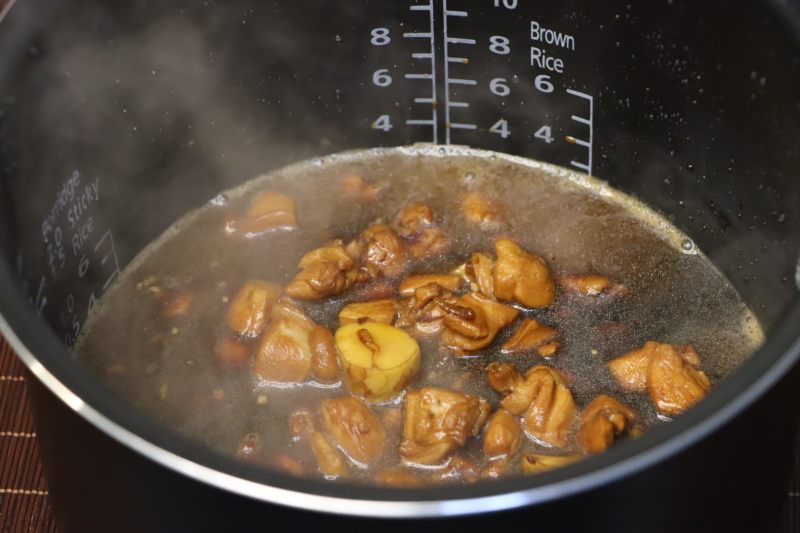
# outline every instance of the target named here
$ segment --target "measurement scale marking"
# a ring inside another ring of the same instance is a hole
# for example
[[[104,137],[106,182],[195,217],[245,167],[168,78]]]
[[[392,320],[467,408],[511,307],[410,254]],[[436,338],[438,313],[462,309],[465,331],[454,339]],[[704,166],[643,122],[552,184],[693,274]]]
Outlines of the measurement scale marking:
[[[469,103],[465,102],[461,102],[451,101],[446,104],[450,107],[467,108],[469,107]]]
[[[456,57],[449,57],[448,56],[447,61],[451,63],[457,63],[468,64],[469,62],[470,61],[466,58]]]
[[[467,17],[468,13],[465,11],[449,10],[445,9],[444,11],[444,15],[447,16],[463,17]]]
[[[422,5],[412,5],[408,8],[412,11],[427,11],[429,15],[429,30],[425,32],[409,32],[403,33],[403,38],[422,38],[430,40],[430,47],[428,52],[415,52],[410,54],[413,59],[421,59],[430,61],[431,68],[429,73],[410,73],[404,74],[404,79],[415,80],[431,80],[430,97],[414,97],[413,102],[420,104],[426,104],[430,106],[431,119],[408,119],[404,122],[408,125],[432,127],[433,143],[438,143],[438,115],[436,103],[436,90],[437,86],[436,75],[435,36],[435,19],[434,0],[430,0],[428,4]]]
[[[454,44],[467,44],[472,45],[476,44],[476,40],[474,39],[464,38],[446,37],[445,39],[447,43]]]
[[[447,79],[448,84],[459,85],[477,85],[477,81],[472,79],[466,79],[451,78]]]
[[[477,130],[477,125],[473,124],[459,123],[449,123],[447,128],[453,129]]]
[[[588,161],[584,163],[577,162],[573,160],[569,163],[575,167],[584,171],[588,174],[592,174],[593,152],[593,97],[585,93],[571,89],[567,89],[566,92],[571,95],[588,101],[589,107],[589,114],[588,118],[575,115],[570,116],[572,120],[588,127],[589,131],[588,140],[579,139],[572,137],[569,140],[570,143],[579,145],[585,147],[588,152]]]

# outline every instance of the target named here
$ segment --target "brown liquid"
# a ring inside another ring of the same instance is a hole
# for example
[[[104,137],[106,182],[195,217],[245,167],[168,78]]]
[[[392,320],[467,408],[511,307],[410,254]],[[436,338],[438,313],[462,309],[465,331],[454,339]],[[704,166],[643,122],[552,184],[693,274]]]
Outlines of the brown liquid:
[[[487,152],[437,148],[413,148],[355,152],[290,167],[250,181],[183,218],[135,259],[113,289],[95,307],[75,351],[109,385],[136,408],[162,423],[211,447],[233,455],[246,435],[256,433],[263,448],[258,460],[267,460],[274,453],[287,453],[302,462],[309,475],[319,476],[307,443],[292,440],[286,418],[301,406],[315,411],[321,398],[346,394],[343,384],[328,389],[312,383],[280,389],[259,383],[250,372],[221,371],[213,354],[215,341],[225,333],[224,317],[229,301],[246,279],[257,278],[283,285],[295,276],[299,257],[331,238],[351,239],[377,219],[389,220],[410,201],[424,201],[432,207],[447,235],[453,240],[452,253],[416,267],[415,272],[445,272],[459,265],[474,251],[493,253],[493,240],[499,235],[509,236],[525,249],[546,258],[554,274],[599,273],[628,286],[632,297],[590,307],[581,299],[560,297],[551,308],[522,312],[558,329],[563,338],[558,354],[549,361],[533,355],[504,356],[496,348],[517,329],[514,323],[477,357],[457,358],[441,354],[437,338],[420,340],[423,359],[421,377],[411,386],[437,385],[461,390],[487,398],[496,408],[500,396],[487,386],[482,368],[492,360],[513,361],[521,371],[544,362],[571,376],[570,389],[580,407],[604,391],[637,410],[643,428],[660,422],[647,394],[624,393],[607,371],[605,362],[652,339],[676,344],[693,343],[702,357],[702,369],[717,383],[760,345],[764,338],[758,322],[720,272],[673,226],[638,202],[593,179],[544,164]],[[252,195],[266,188],[287,193],[295,199],[300,229],[247,239],[225,234],[225,221],[244,212]],[[457,203],[467,190],[478,190],[502,206],[504,224],[497,231],[484,231],[463,222]],[[159,318],[159,305],[150,293],[136,286],[152,275],[165,290],[188,287],[195,293],[190,314],[174,320]],[[355,172],[381,186],[379,202],[352,202],[341,193],[341,178]],[[301,305],[312,319],[336,331],[338,310],[353,299],[353,290],[339,297]],[[399,465],[397,450],[403,425],[388,435],[384,460],[368,469],[351,468],[353,478],[369,481],[378,469]],[[472,439],[458,454],[484,463],[480,439]],[[522,450],[554,452],[527,439]],[[397,405],[374,406],[378,416]],[[509,472],[519,471],[516,457]]]

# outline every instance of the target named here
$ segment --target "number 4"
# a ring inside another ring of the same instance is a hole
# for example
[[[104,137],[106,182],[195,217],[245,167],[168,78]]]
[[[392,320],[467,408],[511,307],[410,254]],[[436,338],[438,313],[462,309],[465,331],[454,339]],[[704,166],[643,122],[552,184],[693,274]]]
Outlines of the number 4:
[[[508,122],[504,119],[500,119],[493,125],[489,129],[490,132],[496,133],[500,135],[504,139],[510,136],[510,131],[508,128]]]
[[[545,125],[540,128],[535,133],[533,137],[544,140],[548,144],[552,143],[554,139],[553,139],[550,126]]]
[[[381,131],[387,132],[392,129],[393,125],[391,123],[389,115],[380,115],[371,125],[371,129],[383,130]]]

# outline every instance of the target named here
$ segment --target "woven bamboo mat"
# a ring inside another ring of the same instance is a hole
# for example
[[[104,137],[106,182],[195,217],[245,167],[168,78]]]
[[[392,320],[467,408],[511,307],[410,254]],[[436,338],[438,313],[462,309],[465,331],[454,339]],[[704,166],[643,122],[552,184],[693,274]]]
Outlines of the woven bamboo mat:
[[[42,474],[35,431],[29,407],[26,400],[27,372],[2,338],[0,338],[0,533],[50,533],[56,531],[49,504],[48,494]]]

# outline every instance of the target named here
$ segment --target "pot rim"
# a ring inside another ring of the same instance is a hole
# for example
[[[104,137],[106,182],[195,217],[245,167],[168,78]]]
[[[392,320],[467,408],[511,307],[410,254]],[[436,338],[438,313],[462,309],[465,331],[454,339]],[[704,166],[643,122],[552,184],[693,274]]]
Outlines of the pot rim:
[[[587,491],[631,475],[680,452],[718,429],[751,405],[779,381],[800,360],[800,338],[797,327],[800,322],[800,296],[796,292],[762,347],[712,390],[705,399],[670,423],[653,428],[640,438],[624,442],[606,452],[542,474],[463,485],[429,487],[418,489],[400,489],[296,478],[287,474],[255,468],[231,457],[206,449],[136,413],[120,399],[107,391],[87,370],[74,363],[74,359],[27,303],[7,263],[0,261],[0,294],[7,295],[0,304],[0,331],[33,375],[72,410],[93,426],[131,450],[162,466],[202,483],[257,500],[305,510],[352,516],[395,518],[459,516],[511,509],[538,504]],[[456,150],[474,154],[494,153],[481,150],[450,146],[444,153],[438,145],[398,148],[443,154]],[[496,154],[515,162],[541,167],[558,167],[506,154]]]

